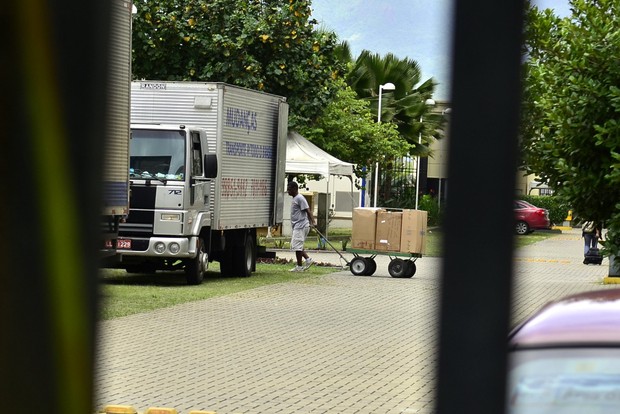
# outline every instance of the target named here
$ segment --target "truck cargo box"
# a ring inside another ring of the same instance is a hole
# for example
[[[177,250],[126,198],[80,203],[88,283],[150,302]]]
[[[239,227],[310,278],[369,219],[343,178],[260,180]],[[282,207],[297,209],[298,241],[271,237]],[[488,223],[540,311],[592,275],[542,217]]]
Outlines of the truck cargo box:
[[[217,155],[219,164],[218,175],[211,188],[210,198],[213,214],[212,226],[214,230],[266,227],[281,223],[283,214],[288,108],[285,98],[278,96],[222,83],[138,81],[132,83],[131,106],[131,122],[143,124],[184,124],[197,126],[207,130],[208,151]]]

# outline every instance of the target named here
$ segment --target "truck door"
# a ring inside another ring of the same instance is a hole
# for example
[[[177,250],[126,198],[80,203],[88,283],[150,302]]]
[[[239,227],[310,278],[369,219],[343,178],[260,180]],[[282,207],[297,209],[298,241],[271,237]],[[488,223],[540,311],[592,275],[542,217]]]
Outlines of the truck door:
[[[199,211],[203,211],[209,209],[211,181],[205,180],[203,160],[203,148],[200,134],[205,132],[195,131],[191,131],[191,137],[190,158],[191,162],[190,169],[190,202],[191,208]]]

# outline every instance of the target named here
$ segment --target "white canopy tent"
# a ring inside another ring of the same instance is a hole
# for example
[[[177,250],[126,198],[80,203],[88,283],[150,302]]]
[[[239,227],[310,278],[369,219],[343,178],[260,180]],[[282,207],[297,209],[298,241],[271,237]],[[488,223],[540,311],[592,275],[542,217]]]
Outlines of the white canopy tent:
[[[351,181],[351,194],[353,194],[353,164],[341,160],[333,156],[312,143],[295,131],[288,131],[287,146],[286,165],[285,172],[288,174],[317,174],[327,178],[327,204],[325,221],[326,225],[325,229],[327,233],[329,219],[329,179],[330,175],[341,176],[347,176]],[[354,205],[352,198],[352,211]]]
[[[353,164],[340,160],[318,147],[296,132],[289,130],[287,142],[286,173],[307,174],[319,174],[325,177],[330,175],[353,176]]]

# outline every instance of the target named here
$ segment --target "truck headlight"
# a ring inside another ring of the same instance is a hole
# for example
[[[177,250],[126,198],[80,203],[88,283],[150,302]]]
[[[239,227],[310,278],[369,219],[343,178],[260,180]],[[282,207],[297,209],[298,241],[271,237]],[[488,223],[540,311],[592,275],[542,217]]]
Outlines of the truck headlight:
[[[154,248],[155,252],[160,254],[164,253],[166,248],[164,243],[162,242],[156,242],[154,246]]]
[[[162,213],[161,216],[161,220],[164,221],[179,221],[181,220],[181,216],[180,214]]]
[[[179,253],[180,249],[180,245],[178,243],[174,242],[171,242],[168,247],[170,252],[173,254],[175,254]]]

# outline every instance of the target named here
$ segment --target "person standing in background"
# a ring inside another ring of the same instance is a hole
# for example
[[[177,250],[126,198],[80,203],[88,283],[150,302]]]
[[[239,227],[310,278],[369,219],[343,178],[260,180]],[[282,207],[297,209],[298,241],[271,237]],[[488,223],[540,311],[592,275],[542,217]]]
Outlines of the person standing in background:
[[[293,197],[291,205],[291,225],[292,229],[291,246],[291,250],[295,251],[297,264],[291,271],[296,272],[306,271],[314,262],[305,251],[304,244],[309,232],[311,226],[315,226],[315,220],[310,210],[308,202],[303,195],[299,194],[297,182],[292,181],[288,183],[287,190],[288,194]],[[305,262],[301,263],[304,258]]]
[[[598,241],[602,236],[602,223],[594,221],[585,221],[582,226],[582,236],[584,239],[584,256],[588,255],[591,249],[596,249],[598,245]],[[585,259],[583,263],[586,263]]]

